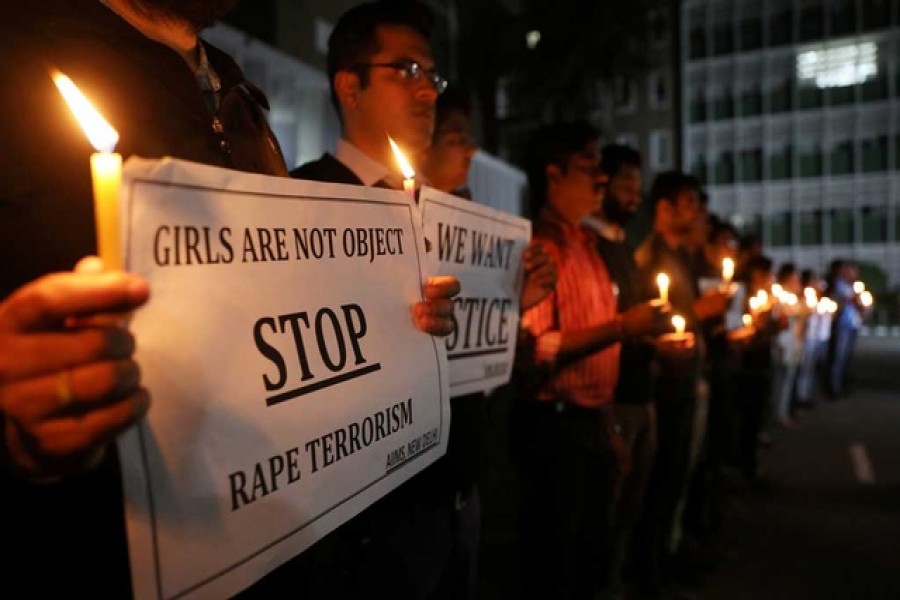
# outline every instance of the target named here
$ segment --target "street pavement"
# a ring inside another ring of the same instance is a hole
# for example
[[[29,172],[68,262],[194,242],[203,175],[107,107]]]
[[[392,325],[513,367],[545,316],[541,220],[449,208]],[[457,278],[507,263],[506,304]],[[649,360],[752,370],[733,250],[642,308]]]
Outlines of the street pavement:
[[[671,588],[664,597],[720,600],[781,599],[900,599],[900,338],[860,338],[853,367],[854,387],[842,400],[821,402],[812,411],[804,411],[793,427],[774,431],[771,446],[762,453],[763,482],[752,486],[736,476],[725,496],[724,518],[718,529],[699,544],[697,564],[701,565],[699,585]],[[517,488],[515,470],[505,450],[509,423],[504,419],[510,400],[501,394],[492,407],[491,454],[486,460],[482,486],[484,517],[480,592],[483,599],[528,598],[518,587],[515,495]]]

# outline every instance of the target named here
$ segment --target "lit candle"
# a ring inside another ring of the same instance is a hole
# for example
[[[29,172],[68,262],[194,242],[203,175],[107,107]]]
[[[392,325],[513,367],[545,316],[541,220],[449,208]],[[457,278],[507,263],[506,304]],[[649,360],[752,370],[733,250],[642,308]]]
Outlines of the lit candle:
[[[51,76],[92,145],[98,151],[91,155],[90,162],[93,187],[95,222],[98,253],[107,269],[120,269],[122,265],[121,246],[119,236],[119,218],[118,201],[121,178],[122,159],[120,154],[113,152],[119,138],[118,134],[90,103],[70,79],[61,73],[57,72]]]
[[[668,303],[668,293],[670,281],[668,275],[665,273],[658,273],[656,280],[659,289],[660,297],[663,304]]]
[[[726,287],[729,286],[734,276],[734,269],[735,267],[733,258],[727,257],[722,260],[722,277]]]
[[[853,287],[854,293],[858,295],[862,294],[865,290],[865,284],[861,281],[857,281],[853,283]]]
[[[403,184],[403,190],[415,199],[415,171],[410,164],[401,150],[392,138],[388,135],[388,139],[398,165],[404,177]]]
[[[684,317],[676,314],[672,317],[671,321],[674,328],[678,337],[680,337],[684,335],[686,324]]]
[[[874,301],[873,295],[868,291],[863,291],[860,295],[860,300],[863,306],[868,308],[872,306]]]
[[[780,284],[774,283],[771,287],[773,297],[780,302],[783,301],[783,296],[784,292],[783,288]]]
[[[752,326],[753,322],[753,317],[749,314],[743,314],[742,318],[743,326],[748,327]]]
[[[818,301],[817,295],[815,291],[812,287],[807,287],[804,289],[804,293],[806,304],[808,309],[812,310],[816,308]]]

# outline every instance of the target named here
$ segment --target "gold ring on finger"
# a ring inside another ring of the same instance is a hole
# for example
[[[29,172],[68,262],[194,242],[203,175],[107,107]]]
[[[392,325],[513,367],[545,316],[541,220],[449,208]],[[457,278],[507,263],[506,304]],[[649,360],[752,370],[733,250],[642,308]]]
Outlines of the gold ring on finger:
[[[57,395],[61,406],[66,406],[72,403],[74,399],[71,383],[71,374],[69,370],[63,370],[58,374],[56,386]]]

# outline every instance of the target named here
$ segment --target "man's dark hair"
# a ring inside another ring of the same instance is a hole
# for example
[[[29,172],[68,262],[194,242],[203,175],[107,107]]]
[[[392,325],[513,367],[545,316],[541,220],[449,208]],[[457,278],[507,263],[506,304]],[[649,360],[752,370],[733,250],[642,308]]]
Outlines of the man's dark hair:
[[[773,266],[773,261],[768,257],[764,255],[758,255],[751,259],[748,264],[748,273],[758,272],[771,273]]]
[[[800,282],[803,287],[807,287],[813,284],[815,277],[815,272],[811,269],[803,269],[800,273]]]
[[[744,251],[748,251],[757,246],[762,246],[762,241],[759,235],[755,233],[749,233],[740,238],[740,250]]]
[[[667,171],[656,176],[650,190],[650,200],[654,209],[662,199],[672,202],[682,193],[686,191],[693,191],[702,192],[702,186],[700,181],[695,176],[683,173],[679,171]]]
[[[782,283],[795,274],[796,274],[797,270],[796,265],[792,262],[787,262],[782,264],[779,268],[776,278],[779,283]]]
[[[442,125],[453,114],[460,113],[470,120],[472,113],[472,105],[470,97],[467,90],[457,86],[449,85],[445,91],[438,97],[435,107],[435,136],[437,136]]]
[[[524,166],[528,180],[530,193],[531,215],[535,217],[546,202],[548,187],[546,168],[551,165],[555,165],[565,172],[569,158],[583,150],[586,144],[598,140],[600,136],[599,130],[586,121],[571,122],[543,125],[534,132],[527,143]]]
[[[335,75],[341,71],[352,71],[358,74],[361,86],[365,88],[369,81],[368,69],[360,67],[361,63],[365,63],[380,50],[377,33],[378,26],[388,25],[410,27],[423,36],[426,40],[430,38],[433,25],[432,13],[425,6],[414,0],[384,0],[359,5],[352,8],[341,16],[330,35],[328,43],[327,66],[332,102],[340,118],[341,112],[334,85]]]
[[[710,229],[708,239],[708,243],[717,243],[722,237],[726,235],[733,238],[735,240],[739,240],[740,236],[734,225],[728,221],[723,219],[714,213],[710,213],[709,217],[710,221]]]
[[[628,146],[617,144],[610,144],[603,147],[602,152],[602,169],[610,178],[618,174],[621,169],[626,166],[633,167],[639,169],[642,167],[642,161],[640,153],[636,150]]]

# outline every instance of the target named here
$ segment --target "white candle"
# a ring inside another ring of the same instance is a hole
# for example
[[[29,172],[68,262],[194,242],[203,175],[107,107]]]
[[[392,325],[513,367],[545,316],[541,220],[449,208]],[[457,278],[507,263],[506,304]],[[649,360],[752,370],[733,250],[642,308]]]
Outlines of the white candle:
[[[660,297],[663,304],[668,303],[668,293],[670,281],[668,275],[665,273],[658,273],[656,280],[659,289]]]
[[[415,171],[400,148],[389,135],[388,140],[391,147],[400,170],[404,177],[403,186],[404,191],[415,199]]]
[[[90,103],[70,79],[61,73],[57,72],[51,76],[91,143],[97,151],[91,155],[90,160],[93,188],[95,222],[98,254],[107,269],[122,269],[122,259],[119,229],[119,211],[118,202],[121,179],[122,159],[120,154],[113,152],[119,138],[118,134]]]

